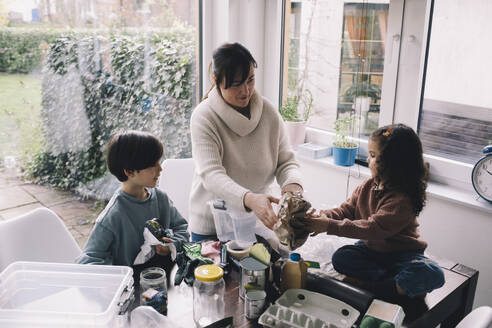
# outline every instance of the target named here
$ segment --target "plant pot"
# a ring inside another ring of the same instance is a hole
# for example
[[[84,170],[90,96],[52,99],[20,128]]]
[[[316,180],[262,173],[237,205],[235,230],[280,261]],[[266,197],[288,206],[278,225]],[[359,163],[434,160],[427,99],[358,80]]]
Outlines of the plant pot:
[[[337,147],[333,146],[332,151],[333,149],[333,154],[334,162],[336,165],[343,166],[350,166],[354,165],[356,156],[358,149],[358,147],[350,148],[345,148]]]
[[[369,97],[357,97],[355,100],[355,111],[360,114],[360,120],[361,118],[360,127],[362,128],[362,132],[366,134],[367,127],[367,123],[368,115],[370,108],[371,100],[373,100]]]
[[[306,134],[306,131],[305,122],[293,122],[287,121],[285,123],[289,140],[291,145],[294,150],[297,150],[298,145],[304,143]]]

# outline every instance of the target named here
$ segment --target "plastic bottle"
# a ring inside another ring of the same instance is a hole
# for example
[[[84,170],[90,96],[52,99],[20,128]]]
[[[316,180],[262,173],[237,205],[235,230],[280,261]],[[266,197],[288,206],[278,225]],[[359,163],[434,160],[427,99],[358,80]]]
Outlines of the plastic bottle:
[[[307,271],[307,266],[302,259],[299,253],[291,253],[289,260],[286,261],[282,267],[281,280],[281,287],[282,293],[288,289],[297,288],[305,288]]]

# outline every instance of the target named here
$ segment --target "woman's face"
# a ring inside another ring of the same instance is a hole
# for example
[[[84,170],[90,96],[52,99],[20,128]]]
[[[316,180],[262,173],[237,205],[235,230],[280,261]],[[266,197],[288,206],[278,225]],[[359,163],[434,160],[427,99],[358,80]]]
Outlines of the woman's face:
[[[242,84],[241,81],[242,75],[241,77],[240,71],[236,73],[233,81],[229,88],[225,89],[225,79],[220,83],[219,87],[223,98],[227,103],[233,107],[238,108],[244,108],[248,106],[251,97],[254,91],[255,82],[254,67],[251,63],[250,70],[248,76]]]

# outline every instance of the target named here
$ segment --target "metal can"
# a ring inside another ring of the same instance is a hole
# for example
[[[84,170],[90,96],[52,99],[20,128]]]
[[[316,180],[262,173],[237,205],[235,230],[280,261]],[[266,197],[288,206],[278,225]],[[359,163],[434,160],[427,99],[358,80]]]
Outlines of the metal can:
[[[257,260],[251,257],[247,257],[240,260],[241,270],[239,296],[244,300],[245,293],[250,290],[264,290],[266,285],[267,277],[267,272],[268,266]]]
[[[249,291],[245,293],[244,309],[245,315],[247,319],[257,319],[262,313],[265,305],[266,299],[266,292],[262,290],[252,290],[254,291]]]

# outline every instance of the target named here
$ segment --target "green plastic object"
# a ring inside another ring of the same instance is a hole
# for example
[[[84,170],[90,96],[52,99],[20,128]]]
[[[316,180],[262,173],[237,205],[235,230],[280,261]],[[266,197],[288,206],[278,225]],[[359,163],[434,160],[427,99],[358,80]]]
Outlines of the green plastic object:
[[[374,318],[369,316],[365,316],[361,322],[359,326],[359,328],[378,328],[378,324],[377,319]]]
[[[394,324],[371,316],[365,315],[361,322],[361,323],[358,328],[395,328]]]

